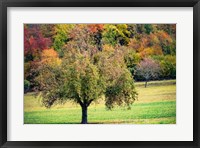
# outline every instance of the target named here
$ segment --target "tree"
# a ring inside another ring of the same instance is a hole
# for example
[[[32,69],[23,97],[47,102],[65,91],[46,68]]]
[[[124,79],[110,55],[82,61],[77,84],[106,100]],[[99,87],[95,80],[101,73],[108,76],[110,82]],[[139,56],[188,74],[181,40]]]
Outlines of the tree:
[[[59,56],[62,56],[63,53],[62,48],[67,42],[68,41],[70,40],[69,33],[71,30],[72,28],[73,30],[74,25],[70,24],[56,24],[54,28],[53,45],[54,49],[59,53]]]
[[[113,50],[115,51],[110,50],[103,52],[99,53],[99,59],[98,66],[100,73],[102,76],[105,82],[105,98],[106,96],[105,104],[108,109],[112,109],[115,105],[128,107],[130,110],[130,106],[134,101],[137,95],[135,89],[133,77],[128,69],[124,60],[123,51],[118,49]]]
[[[61,59],[59,59],[58,54],[54,49],[46,49],[42,51],[41,56],[41,61],[39,62],[41,66],[42,65],[48,65],[52,67],[57,66],[59,66],[61,63]]]
[[[138,64],[136,70],[137,68],[137,75],[142,76],[145,80],[145,87],[147,87],[147,83],[150,79],[155,78],[157,77],[160,71],[160,67],[158,63],[157,63],[153,60],[149,58],[146,58],[144,59]]]
[[[132,77],[124,62],[124,58],[122,55],[122,51],[116,50],[100,51],[98,50],[92,51],[96,47],[91,44],[90,38],[84,32],[87,30],[87,26],[76,26],[79,27],[74,30],[83,31],[78,34],[74,34],[74,38],[76,42],[72,41],[68,42],[69,46],[65,46],[64,55],[61,59],[62,61],[60,65],[54,66],[50,64],[42,64],[41,67],[39,76],[37,78],[38,83],[41,85],[42,94],[43,98],[43,102],[46,107],[50,107],[57,102],[63,103],[70,100],[80,105],[82,109],[82,119],[81,123],[84,124],[88,123],[87,118],[87,114],[88,106],[94,101],[105,96],[105,104],[108,109],[112,109],[116,105],[122,106],[126,106],[130,109],[130,106],[135,100],[137,94],[135,90],[133,78]],[[86,27],[85,29],[82,28]]]
[[[104,91],[105,86],[103,80],[98,72],[98,68],[90,62],[88,58],[84,58],[83,56],[79,55],[76,58],[75,62],[70,64],[63,67],[65,69],[69,69],[63,72],[66,78],[66,81],[64,81],[64,85],[61,85],[61,93],[65,95],[62,97],[65,97],[72,100],[80,105],[82,109],[82,119],[81,123],[86,125],[87,121],[87,109],[91,102],[101,97]]]
[[[24,93],[25,93],[29,90],[30,86],[30,82],[28,80],[24,80]]]
[[[127,45],[129,41],[129,37],[131,34],[128,29],[128,26],[125,24],[120,24],[114,25],[108,24],[110,25],[106,24],[108,25],[104,25],[104,30],[102,34],[103,38],[103,42],[106,44],[111,44],[109,45],[115,46],[117,44],[123,45]]]
[[[37,74],[35,70],[37,69],[37,65],[36,63],[41,60],[41,55],[42,51],[50,47],[51,45],[51,39],[43,35],[43,31],[41,31],[41,27],[39,24],[29,25],[31,24],[27,24],[25,25],[24,26],[24,77],[24,82],[28,82],[30,83],[28,88],[30,88],[26,91],[34,89],[36,83],[34,80],[34,79]]]
[[[151,34],[149,33],[153,32],[153,28],[151,24],[144,24],[145,32],[147,34]]]
[[[124,55],[124,60],[126,64],[127,67],[133,76],[135,75],[136,71],[136,67],[139,62],[141,59],[141,58],[138,53],[135,52],[135,50],[126,49],[126,47],[124,51],[123,49]]]
[[[168,55],[164,57],[163,60],[160,61],[161,73],[164,78],[169,79],[169,78],[174,79],[176,78],[176,58],[177,57]]]
[[[101,42],[102,38],[102,32],[104,28],[104,25],[102,24],[89,24],[88,27],[89,27],[89,31],[90,31],[92,36],[93,36],[95,43],[99,51],[100,50],[101,52],[102,48],[102,40]]]
[[[53,38],[55,31],[55,24],[40,24],[40,29],[42,34],[45,38],[49,38],[49,39],[53,40]]]
[[[35,89],[38,90],[45,90],[47,85],[46,85],[42,82],[46,81],[48,84],[49,83],[54,83],[52,82],[54,81],[49,79],[53,78],[51,74],[51,70],[54,72],[60,67],[61,63],[61,59],[59,57],[57,52],[53,49],[46,49],[42,51],[41,56],[41,61],[35,62],[35,69],[34,67],[35,78],[32,80],[36,83],[35,85]],[[47,80],[45,80],[46,78]],[[50,81],[48,82],[47,81]]]
[[[51,39],[47,38],[44,37],[41,31],[39,26],[37,25],[25,25],[24,28],[24,48],[25,62],[37,60],[41,59],[40,58],[40,53],[43,51],[41,50],[47,49],[50,45],[51,47]]]
[[[162,49],[163,53],[163,54],[167,55],[168,54],[175,54],[175,52],[176,48],[174,42],[173,44],[173,40],[172,38],[167,32],[163,31],[158,31],[156,35],[160,42],[160,45]]]
[[[68,52],[62,60],[62,65],[54,67],[46,65],[42,68],[41,72],[37,79],[41,85],[43,97],[43,102],[46,107],[50,107],[56,102],[64,102],[70,100],[80,105],[82,109],[82,119],[81,123],[86,125],[87,121],[87,109],[90,104],[94,101],[105,96],[105,104],[108,109],[113,109],[114,105],[127,106],[130,108],[130,106],[134,101],[136,97],[136,92],[134,86],[134,82],[132,78],[131,74],[125,66],[120,64],[117,60],[119,55],[113,57],[109,57],[104,53],[98,53],[106,56],[100,55],[100,58],[96,64],[94,64],[89,57],[82,54],[76,50],[68,51]],[[120,67],[123,66],[123,68]]]

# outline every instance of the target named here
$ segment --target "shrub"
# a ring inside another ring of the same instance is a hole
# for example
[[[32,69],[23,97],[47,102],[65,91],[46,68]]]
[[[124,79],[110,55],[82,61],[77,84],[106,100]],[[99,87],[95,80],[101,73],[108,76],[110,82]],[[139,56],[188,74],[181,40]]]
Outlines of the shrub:
[[[24,93],[28,92],[30,87],[30,82],[28,80],[24,80]]]

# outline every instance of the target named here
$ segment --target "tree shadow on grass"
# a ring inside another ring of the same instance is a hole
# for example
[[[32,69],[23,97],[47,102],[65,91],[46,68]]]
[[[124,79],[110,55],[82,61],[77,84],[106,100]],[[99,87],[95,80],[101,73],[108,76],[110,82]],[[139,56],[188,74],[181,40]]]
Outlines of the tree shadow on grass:
[[[54,122],[50,122],[52,123],[23,123],[26,124],[80,124],[83,125],[79,122],[58,122],[60,123]],[[109,123],[97,122],[90,122],[86,124],[111,124],[113,123]]]

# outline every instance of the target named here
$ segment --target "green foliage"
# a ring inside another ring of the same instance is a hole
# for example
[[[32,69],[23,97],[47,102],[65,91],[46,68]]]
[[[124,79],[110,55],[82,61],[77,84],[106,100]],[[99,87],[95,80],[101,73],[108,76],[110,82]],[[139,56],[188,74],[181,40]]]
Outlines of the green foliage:
[[[112,50],[108,51],[104,51],[98,55],[99,57],[97,64],[99,68],[100,72],[106,83],[106,89],[105,93],[106,99],[106,106],[108,109],[112,109],[115,105],[122,106],[126,106],[129,108],[136,98],[137,94],[135,90],[134,83],[132,76],[129,70],[128,70],[124,61],[124,57],[120,55],[122,55],[122,51],[115,49],[114,51]]]
[[[55,35],[53,37],[54,40],[53,45],[54,49],[61,55],[63,54],[62,52],[62,48],[66,43],[69,39],[69,35],[68,37],[70,31],[73,27],[75,25],[65,24],[56,24],[54,28],[54,33]]]
[[[151,24],[144,24],[145,32],[147,34],[151,34],[149,33],[153,32],[153,28]]]
[[[137,53],[133,50],[127,49],[125,52],[125,54],[124,59],[127,67],[133,76],[134,74],[135,76],[136,71],[136,67],[139,62],[140,62],[141,58],[138,53]]]
[[[127,24],[119,24],[115,26],[117,26],[119,37],[118,35],[119,40],[119,44],[122,45],[127,45],[129,41],[130,32],[129,32]]]
[[[113,46],[114,46],[118,43],[118,39],[117,41],[118,34],[117,27],[113,25],[105,25],[105,29],[103,33],[103,40],[104,44],[109,44]]]
[[[104,84],[98,72],[98,70],[96,66],[91,63],[90,63],[89,59],[85,58],[80,55],[80,56],[77,60],[76,58],[76,62],[72,63],[69,65],[64,65],[66,66],[62,68],[64,69],[68,69],[64,72],[64,77],[66,77],[66,81],[63,82],[62,92],[63,90],[65,94],[64,97],[73,99],[75,102],[80,103],[80,100],[82,103],[85,102],[89,105],[88,103],[91,101],[98,99],[103,94],[105,87],[104,89]]]
[[[137,34],[137,25],[135,24],[127,24],[127,29],[129,32],[129,37],[132,38],[136,36]]]
[[[137,32],[138,34],[142,34],[145,33],[145,28],[143,24],[137,24],[136,28],[137,26]]]
[[[28,80],[24,80],[24,92],[27,92],[29,90],[30,86],[30,82]]]
[[[163,60],[160,61],[162,62],[160,62],[162,74],[164,78],[174,78],[172,79],[176,78],[176,57],[174,56],[165,56]]]
[[[131,106],[135,100],[137,95],[136,90],[135,92],[134,82],[129,71],[127,70],[125,70],[123,74],[113,83],[113,85],[108,86],[106,90],[105,97],[106,95],[106,106],[108,109],[112,109],[113,108],[115,104],[121,106],[127,106],[129,110],[131,107]]]
[[[168,79],[172,78],[170,79],[175,79],[176,77],[176,56],[172,55],[168,55],[164,56],[155,56],[152,58],[159,62],[160,68],[161,68],[161,72],[159,76],[161,78]]]
[[[130,31],[129,33],[128,26],[125,24],[120,24],[116,25],[106,25],[104,26],[105,30],[103,32],[103,40],[104,44],[109,44],[113,46],[117,45],[118,44],[123,45],[127,45],[129,41]]]
[[[77,103],[81,105],[86,104],[86,106],[89,106],[91,102],[95,100],[100,98],[104,93],[106,96],[106,106],[110,109],[114,107],[115,104],[120,106],[125,105],[129,107],[133,103],[135,99],[137,94],[134,87],[134,82],[130,72],[127,68],[123,56],[121,56],[122,51],[118,50],[114,50],[98,52],[92,56],[90,50],[84,52],[82,48],[74,49],[76,47],[76,43],[72,48],[68,47],[65,53],[60,66],[52,67],[42,64],[43,67],[38,78],[38,83],[42,84],[42,91],[44,99],[44,104],[48,107],[53,106],[54,101],[58,100],[62,102],[68,100],[72,100]],[[110,94],[110,91],[115,92]]]

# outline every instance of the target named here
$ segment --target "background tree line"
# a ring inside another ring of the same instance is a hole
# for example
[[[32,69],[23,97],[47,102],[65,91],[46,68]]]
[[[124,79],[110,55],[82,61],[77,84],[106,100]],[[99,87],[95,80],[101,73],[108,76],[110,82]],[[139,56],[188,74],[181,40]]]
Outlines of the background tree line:
[[[48,75],[48,70],[52,67],[58,67],[62,61],[69,62],[73,56],[81,58],[74,49],[79,49],[82,55],[88,56],[88,59],[99,64],[99,61],[105,68],[104,73],[110,73],[109,64],[114,64],[113,67],[127,67],[132,76],[135,81],[144,81],[166,79],[176,79],[176,24],[26,24],[24,28],[24,85],[25,91],[34,91],[42,89],[42,83],[39,82],[39,77],[41,80],[41,73]],[[113,74],[121,73],[116,69],[112,69],[115,73]],[[100,57],[105,59],[104,63],[101,63]],[[111,61],[108,56],[112,57],[114,53],[115,55]],[[89,64],[94,71],[95,68]],[[87,63],[86,59],[83,63]],[[67,60],[64,59],[68,56]],[[52,82],[54,80],[48,80]]]

